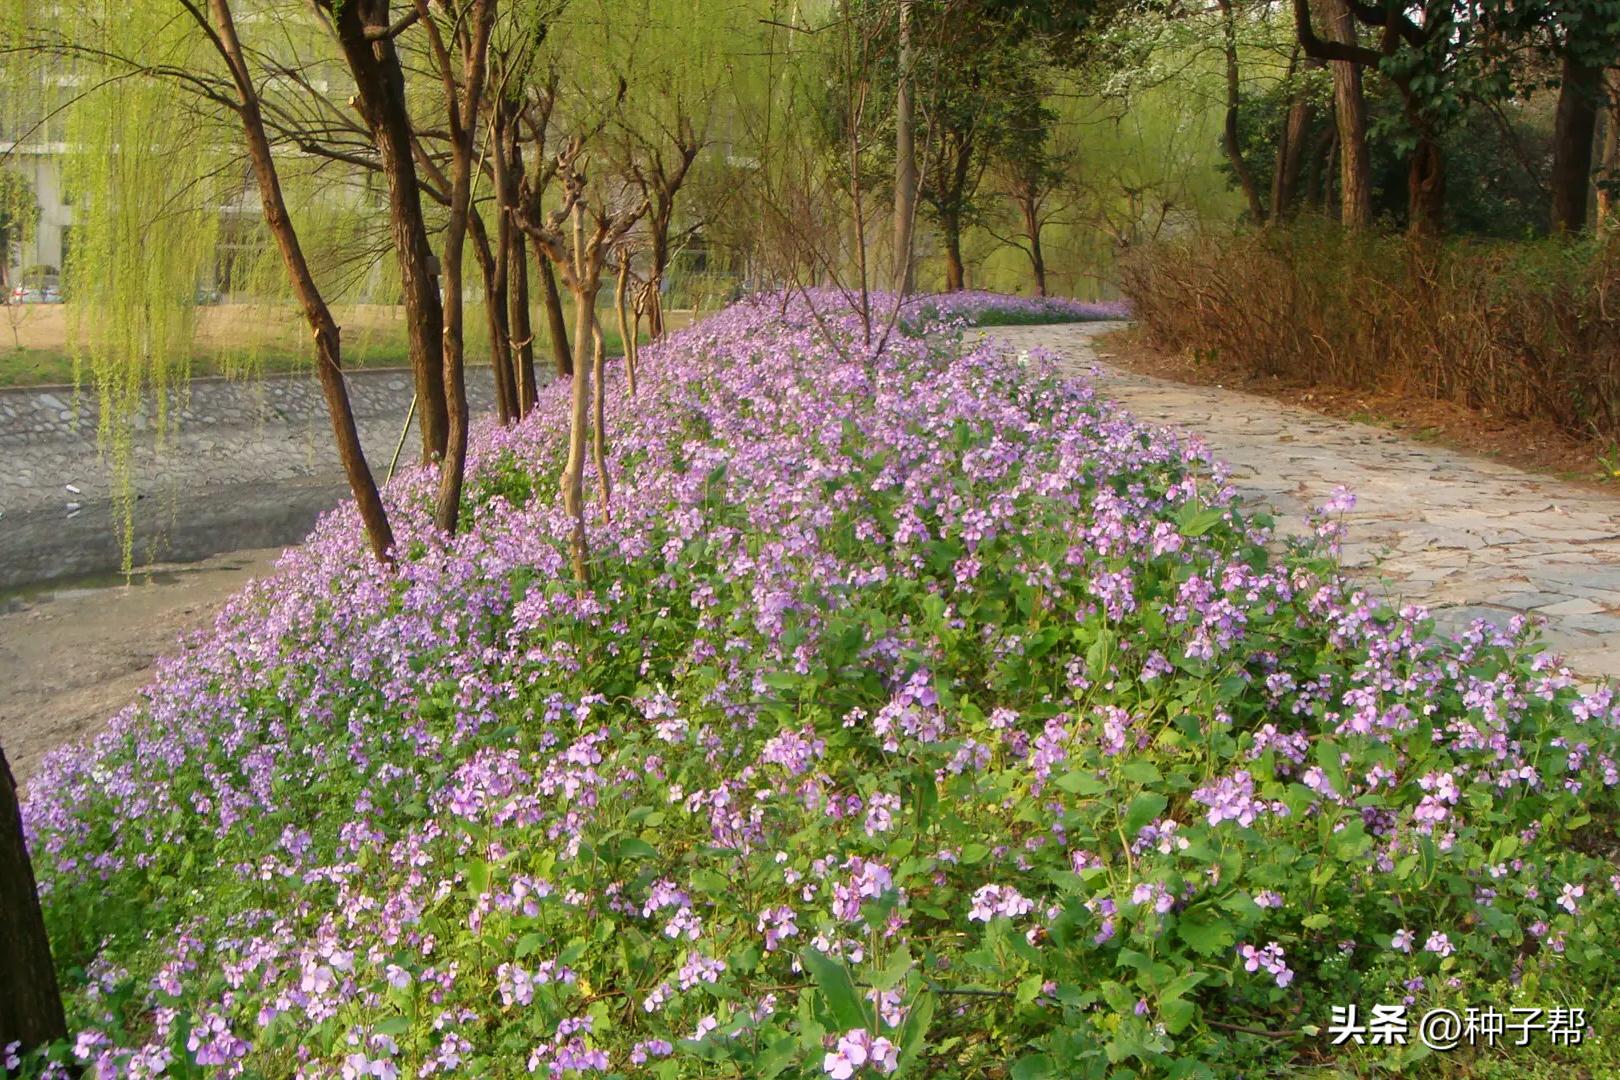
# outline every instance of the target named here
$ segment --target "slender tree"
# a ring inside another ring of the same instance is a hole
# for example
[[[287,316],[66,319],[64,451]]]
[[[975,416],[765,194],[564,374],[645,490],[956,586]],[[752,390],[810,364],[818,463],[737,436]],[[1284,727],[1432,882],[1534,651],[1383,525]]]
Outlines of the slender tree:
[[[896,129],[893,276],[896,291],[903,295],[914,291],[913,229],[915,223],[918,177],[915,144],[914,71],[915,56],[912,39],[912,9],[914,0],[897,0],[898,18],[898,59],[896,77],[895,125]],[[1044,294],[1044,269],[1036,270]],[[1038,261],[1038,230],[1032,258]]]
[[[414,161],[418,148],[407,102],[405,77],[395,40],[418,20],[422,10],[409,5],[397,17],[388,0],[320,0],[320,8],[327,13],[357,90],[353,103],[369,129],[389,192],[389,218],[402,288],[424,461],[443,458],[451,429],[444,368],[444,315]]]

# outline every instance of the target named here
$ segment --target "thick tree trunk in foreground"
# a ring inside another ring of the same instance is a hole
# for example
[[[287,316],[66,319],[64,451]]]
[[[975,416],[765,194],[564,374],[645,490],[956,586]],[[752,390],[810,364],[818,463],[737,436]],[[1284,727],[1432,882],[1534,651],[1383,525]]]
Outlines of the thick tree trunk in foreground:
[[[1551,229],[1554,234],[1576,234],[1585,229],[1600,98],[1603,93],[1603,69],[1580,63],[1566,51],[1562,64],[1562,77],[1555,118],[1554,151],[1550,182],[1552,196]]]
[[[402,69],[391,37],[367,38],[367,29],[379,30],[390,26],[390,6],[387,0],[335,0],[324,5],[332,12],[339,42],[359,91],[358,108],[371,131],[389,188],[390,224],[402,282],[412,368],[417,397],[424,461],[437,460],[445,453],[449,427],[443,368],[443,311],[420,199]]]
[[[3,751],[0,747],[0,1051],[15,1042],[23,1052],[67,1038],[65,1017],[32,867],[26,847],[17,789]]]
[[[1357,230],[1368,227],[1372,221],[1372,190],[1367,137],[1367,122],[1360,64],[1335,60],[1330,63],[1333,78],[1335,121],[1337,132],[1337,151],[1340,167],[1341,223],[1346,229]],[[1330,13],[1325,26],[1325,38],[1347,46],[1356,42],[1355,25],[1346,0],[1325,0]]]
[[[260,195],[265,223],[278,247],[303,312],[314,336],[317,375],[330,416],[341,461],[374,554],[384,564],[393,565],[393,536],[376,484],[365,460],[341,370],[340,332],[315,282],[290,219],[264,126],[256,91],[237,39],[227,0],[209,0],[222,53],[227,57],[241,101],[238,111]]]
[[[552,355],[558,377],[569,377],[573,369],[569,338],[562,302],[555,275],[548,259],[542,254],[537,258],[541,279]]]

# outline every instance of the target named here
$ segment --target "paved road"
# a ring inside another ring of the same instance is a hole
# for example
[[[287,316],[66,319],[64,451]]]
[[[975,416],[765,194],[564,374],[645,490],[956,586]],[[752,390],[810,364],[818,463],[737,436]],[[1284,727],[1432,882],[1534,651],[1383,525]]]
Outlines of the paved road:
[[[1115,368],[1094,348],[1094,338],[1120,324],[995,328],[989,335],[1018,349],[1045,347],[1144,422],[1193,432],[1234,469],[1234,484],[1245,497],[1273,505],[1282,524],[1300,528],[1305,508],[1322,503],[1342,483],[1358,496],[1343,557],[1347,565],[1381,581],[1395,598],[1429,606],[1442,626],[1456,629],[1481,616],[1499,623],[1520,612],[1545,618],[1549,643],[1582,675],[1620,677],[1620,491],[1613,497],[1453,451],[1412,441],[1378,428],[1330,418],[1240,391],[1176,383]]]

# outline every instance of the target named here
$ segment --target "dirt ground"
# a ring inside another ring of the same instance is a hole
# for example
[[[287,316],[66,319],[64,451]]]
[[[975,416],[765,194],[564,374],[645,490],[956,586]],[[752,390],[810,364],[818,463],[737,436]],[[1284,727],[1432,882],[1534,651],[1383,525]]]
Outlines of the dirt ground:
[[[25,784],[49,749],[89,736],[130,701],[149,678],[158,657],[171,653],[180,634],[204,625],[223,602],[253,578],[268,574],[281,548],[232,552],[195,563],[155,566],[142,571],[130,585],[95,582],[56,586],[36,592],[0,595],[0,742],[19,782]]]

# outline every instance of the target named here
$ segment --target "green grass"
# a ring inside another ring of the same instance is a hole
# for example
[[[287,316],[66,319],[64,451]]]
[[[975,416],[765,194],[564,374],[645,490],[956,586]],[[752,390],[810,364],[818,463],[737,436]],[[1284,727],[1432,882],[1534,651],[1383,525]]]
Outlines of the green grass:
[[[204,348],[193,353],[189,360],[189,373],[192,378],[215,376],[252,377],[312,370],[313,354],[271,345],[250,356]],[[72,353],[64,348],[0,347],[0,389],[72,384],[76,381]],[[343,365],[349,370],[410,366],[408,344],[402,332],[385,336],[375,334],[347,343],[343,353]],[[623,342],[609,315],[604,321],[604,348],[609,355],[621,355]],[[549,342],[543,324],[536,331],[536,367],[550,370]],[[477,339],[468,341],[468,361],[473,364],[487,363],[487,343]],[[87,384],[93,381],[89,370],[82,370],[79,379]],[[644,332],[639,340],[648,340]]]

